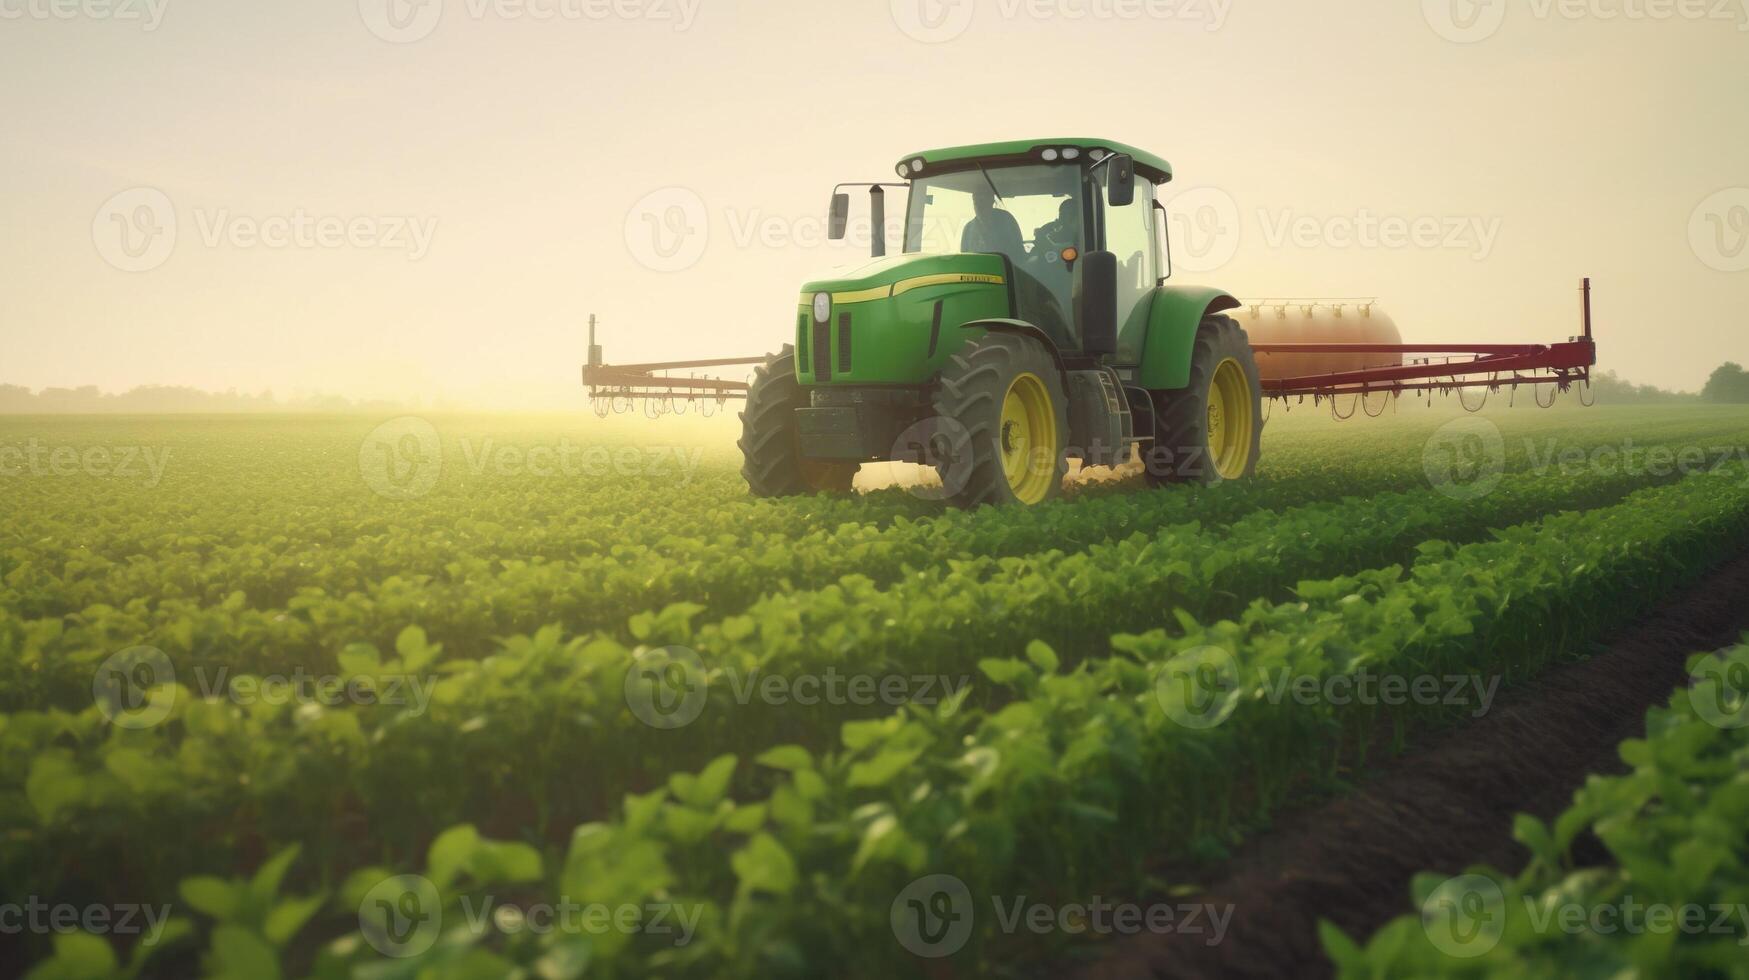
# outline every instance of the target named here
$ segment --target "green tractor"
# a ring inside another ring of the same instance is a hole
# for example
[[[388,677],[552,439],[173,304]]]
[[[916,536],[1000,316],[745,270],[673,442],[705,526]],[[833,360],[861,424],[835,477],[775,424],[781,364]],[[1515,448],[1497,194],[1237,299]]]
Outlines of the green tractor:
[[[861,463],[894,460],[933,465],[942,476],[942,495],[957,505],[1040,503],[1060,493],[1070,457],[1088,466],[1118,466],[1139,458],[1151,483],[1245,478],[1257,464],[1262,421],[1259,373],[1244,330],[1222,313],[1241,304],[1218,288],[1166,285],[1170,256],[1165,211],[1154,190],[1173,176],[1166,160],[1120,143],[1086,138],[980,144],[909,154],[897,167],[904,184],[849,185],[869,187],[873,260],[848,275],[806,283],[799,298],[794,342],[764,361],[749,387],[743,420],[744,475],[754,494],[766,497],[848,489]],[[899,251],[887,255],[885,197],[888,186],[910,191]],[[842,184],[832,198],[829,237],[844,238],[851,198]]]

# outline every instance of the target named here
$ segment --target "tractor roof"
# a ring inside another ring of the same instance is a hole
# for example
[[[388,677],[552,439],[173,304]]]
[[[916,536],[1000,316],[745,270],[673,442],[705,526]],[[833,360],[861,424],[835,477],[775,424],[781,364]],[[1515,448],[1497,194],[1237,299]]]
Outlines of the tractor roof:
[[[1085,138],[1060,138],[1055,139],[1022,140],[977,144],[936,149],[906,155],[900,162],[901,167],[919,158],[924,161],[924,173],[939,168],[956,169],[958,164],[1037,161],[1046,149],[1055,149],[1059,154],[1063,148],[1076,148],[1089,157],[1098,156],[1099,152],[1127,154],[1133,158],[1137,171],[1154,183],[1164,183],[1172,179],[1171,165],[1161,157],[1135,147],[1115,141]]]

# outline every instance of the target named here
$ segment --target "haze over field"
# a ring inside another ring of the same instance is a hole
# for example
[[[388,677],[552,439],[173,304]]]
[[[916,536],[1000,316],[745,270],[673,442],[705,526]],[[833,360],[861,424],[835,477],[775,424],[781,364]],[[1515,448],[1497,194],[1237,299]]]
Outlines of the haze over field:
[[[834,4],[706,0],[346,0],[289,6],[160,0],[118,3],[0,0],[0,163],[9,180],[0,200],[0,383],[121,389],[152,383],[518,408],[579,406],[586,316],[600,314],[609,358],[624,360],[759,353],[785,342],[800,282],[862,255],[865,245],[823,243],[825,201],[834,181],[888,179],[906,151],[993,139],[1091,135],[1131,142],[1172,160],[1178,279],[1219,284],[1242,295],[1378,295],[1411,340],[1554,341],[1576,331],[1576,280],[1596,278],[1600,364],[1642,383],[1696,391],[1721,360],[1749,361],[1749,141],[1740,98],[1749,88],[1749,11],[1744,4],[1437,0],[1316,5],[1276,0],[899,0]]]

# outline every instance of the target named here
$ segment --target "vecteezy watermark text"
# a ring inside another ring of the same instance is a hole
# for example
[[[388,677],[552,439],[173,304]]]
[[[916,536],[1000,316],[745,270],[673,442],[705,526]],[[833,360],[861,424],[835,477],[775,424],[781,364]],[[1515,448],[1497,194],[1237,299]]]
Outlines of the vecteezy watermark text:
[[[45,445],[34,437],[19,444],[0,444],[0,476],[67,477],[80,475],[98,478],[143,479],[145,487],[156,488],[162,480],[170,455],[170,449],[141,446],[93,446]]]
[[[191,211],[200,244],[209,249],[227,247],[237,250],[373,250],[404,253],[413,262],[429,254],[438,224],[436,216],[368,214],[319,214],[300,207],[281,214],[245,214],[226,207],[198,206]],[[183,226],[178,209],[167,193],[155,188],[138,186],[111,196],[96,210],[91,227],[92,240],[101,259],[122,272],[143,273],[162,267],[175,253]]]
[[[564,895],[551,902],[517,903],[501,902],[492,896],[462,895],[458,904],[461,922],[446,914],[434,882],[420,875],[399,875],[378,881],[365,895],[358,909],[362,935],[381,954],[395,958],[417,957],[431,948],[448,925],[459,925],[471,936],[501,935],[641,935],[664,940],[677,947],[687,945],[694,936],[704,913],[704,905],[669,902],[619,903],[581,902]]]
[[[169,0],[0,0],[0,20],[48,20],[65,21],[76,20],[139,23],[143,32],[154,32],[162,23]]]
[[[1585,902],[1569,897],[1527,893],[1517,897],[1523,908],[1514,909],[1501,885],[1488,875],[1473,873],[1451,877],[1434,886],[1422,903],[1422,926],[1430,942],[1443,953],[1461,959],[1480,957],[1494,949],[1505,934],[1509,918],[1519,918],[1534,934],[1659,935],[1735,935],[1739,946],[1749,946],[1749,905],[1726,903],[1685,903],[1641,902],[1629,891],[1613,901]]]
[[[32,894],[23,901],[0,904],[0,934],[15,935],[26,933],[43,935],[82,932],[93,934],[141,935],[147,944],[156,944],[171,911],[171,906],[128,903],[109,905],[81,905],[47,902]]]
[[[1194,902],[1121,903],[1096,895],[1083,902],[1043,902],[1024,895],[990,895],[987,900],[997,929],[1008,936],[1021,933],[1114,936],[1148,933],[1195,936],[1211,947],[1224,941],[1236,905]],[[914,880],[897,894],[890,908],[890,925],[899,943],[913,954],[927,958],[949,957],[963,948],[973,932],[979,908],[964,880],[950,874],[932,874]]]
[[[935,705],[952,702],[972,681],[969,675],[846,674],[830,666],[820,673],[785,674],[722,668],[710,673],[696,652],[681,645],[642,650],[627,668],[623,684],[625,700],[635,717],[654,728],[675,729],[689,724],[703,713],[713,681],[740,706],[756,702],[774,706],[872,706]]]
[[[208,701],[222,701],[241,706],[260,704],[275,706],[385,706],[406,708],[409,715],[421,715],[427,710],[440,677],[390,671],[324,675],[297,667],[286,673],[232,675],[226,667],[212,668],[201,665],[181,673],[184,681],[191,672],[194,695]],[[116,727],[135,730],[149,728],[168,719],[185,687],[178,687],[179,673],[164,651],[151,646],[136,646],[117,652],[101,663],[93,676],[93,698],[101,713]]]

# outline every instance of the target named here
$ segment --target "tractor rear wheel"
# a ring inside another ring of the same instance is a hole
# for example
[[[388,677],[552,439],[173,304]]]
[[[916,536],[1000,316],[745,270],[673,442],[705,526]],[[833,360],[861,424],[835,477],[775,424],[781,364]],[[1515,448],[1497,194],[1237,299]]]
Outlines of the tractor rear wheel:
[[[1143,453],[1146,475],[1153,484],[1193,482],[1210,483],[1252,476],[1258,459],[1263,422],[1259,373],[1245,332],[1230,316],[1212,315],[1203,318],[1194,344],[1188,385],[1181,389],[1153,393],[1156,442]]]
[[[779,353],[771,356],[756,372],[748,391],[746,409],[740,414],[744,432],[738,443],[745,459],[742,473],[755,497],[789,496],[815,492],[847,492],[859,467],[859,463],[808,459],[799,452],[794,410],[807,406],[809,398],[796,379],[793,346],[785,345]]]
[[[1065,442],[1069,433],[1066,396],[1058,364],[1042,343],[1013,334],[989,333],[969,344],[945,364],[934,400],[934,414],[953,430],[951,459],[935,460],[949,500],[960,507],[1006,503],[1037,504],[1060,494],[1066,469]]]

